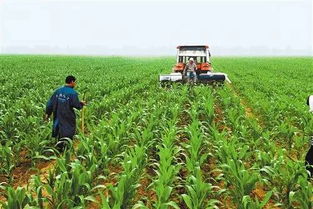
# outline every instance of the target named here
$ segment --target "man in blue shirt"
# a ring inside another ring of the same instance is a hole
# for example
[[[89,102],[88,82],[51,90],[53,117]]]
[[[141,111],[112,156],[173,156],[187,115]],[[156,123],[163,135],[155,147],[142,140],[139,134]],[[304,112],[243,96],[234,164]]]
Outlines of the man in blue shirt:
[[[55,91],[48,102],[46,106],[45,117],[47,121],[53,112],[53,123],[52,136],[61,140],[57,143],[57,148],[62,151],[63,151],[67,143],[61,139],[67,138],[72,139],[75,134],[76,130],[76,116],[74,111],[74,107],[79,110],[82,109],[84,105],[86,105],[85,101],[80,101],[78,97],[78,93],[73,89],[76,85],[76,78],[73,76],[67,76],[65,82],[65,86],[61,87]]]

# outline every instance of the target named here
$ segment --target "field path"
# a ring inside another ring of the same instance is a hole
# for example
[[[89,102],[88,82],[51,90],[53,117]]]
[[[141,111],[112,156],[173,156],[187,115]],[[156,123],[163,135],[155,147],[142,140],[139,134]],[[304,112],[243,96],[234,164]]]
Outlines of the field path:
[[[233,93],[236,97],[240,99],[240,103],[244,109],[245,110],[245,114],[247,118],[251,118],[256,120],[260,128],[265,128],[264,121],[261,116],[256,114],[252,107],[248,104],[247,100],[241,96],[238,90],[231,84],[227,84],[227,86]]]
[[[257,122],[258,128],[262,129],[262,130],[266,129],[265,123],[264,123],[261,115],[257,115],[253,109],[248,103],[244,97],[240,96],[240,94],[232,84],[227,85],[227,86],[233,93],[234,96],[240,100],[240,105],[244,108],[245,114],[246,117],[251,119]],[[252,195],[253,195],[261,201],[263,200],[265,196],[268,191],[265,190],[264,185],[257,183],[254,190],[252,191]],[[265,205],[264,209],[280,209],[280,207],[276,206],[275,207],[275,203],[271,198],[270,201]],[[275,143],[277,147],[281,147],[282,146],[277,143]]]

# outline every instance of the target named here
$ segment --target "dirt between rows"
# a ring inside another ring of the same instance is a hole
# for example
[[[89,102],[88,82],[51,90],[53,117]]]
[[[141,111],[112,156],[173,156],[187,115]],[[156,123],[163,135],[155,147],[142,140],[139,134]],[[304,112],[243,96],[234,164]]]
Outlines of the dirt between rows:
[[[240,103],[243,108],[244,108],[246,117],[249,118],[253,119],[256,121],[260,128],[264,129],[265,128],[265,124],[263,121],[262,117],[254,113],[253,108],[251,108],[246,100],[240,96],[236,89],[230,84],[229,83],[229,88],[230,88],[234,95],[240,99]],[[268,191],[265,190],[265,186],[262,184],[258,182],[256,185],[255,189],[252,191],[251,196],[258,199],[260,201],[262,201]],[[272,198],[271,198],[268,202],[264,207],[264,209],[280,209],[280,207],[276,206],[275,207],[275,203]]]
[[[186,209],[188,208],[186,204],[181,197],[182,194],[186,194],[187,193],[185,185],[188,176],[188,172],[187,168],[183,167],[179,170],[179,171],[177,175],[177,179],[174,183],[174,188],[170,197],[170,200],[174,201],[181,209]],[[179,116],[178,122],[177,125],[178,129],[182,131],[176,135],[176,139],[175,146],[179,147],[183,150],[185,150],[184,145],[189,143],[189,139],[190,139],[189,135],[183,130],[190,124],[191,120],[190,116],[187,112],[183,111],[182,111]],[[181,163],[185,164],[186,160],[185,156],[181,153],[180,152],[178,157],[177,155],[177,163]],[[187,100],[185,100],[183,110],[187,110],[191,108],[191,103]]]
[[[225,182],[222,180],[217,179],[220,174],[221,176],[222,172],[217,169],[218,168],[217,164],[217,160],[214,156],[214,158],[209,158],[207,162],[203,165],[204,174],[205,174],[207,179],[210,179],[209,183],[213,184],[212,185],[212,186],[216,186],[217,189],[213,190],[216,192],[220,189],[227,189]],[[225,120],[225,116],[220,104],[216,101],[214,104],[214,124],[216,124],[219,131],[226,131],[227,133],[231,133],[232,129],[226,125]],[[232,209],[236,208],[236,207],[232,200],[229,196],[219,196],[218,199],[222,204],[221,204],[220,208],[225,209]]]
[[[139,182],[140,186],[137,189],[134,199],[133,204],[135,204],[139,201],[142,201],[144,205],[148,207],[149,208],[153,208],[153,203],[156,202],[157,198],[157,196],[154,190],[153,189],[149,187],[151,185],[153,177],[155,176],[155,173],[153,169],[148,167],[144,171],[143,177],[141,178]]]
[[[23,160],[18,164],[14,168],[10,177],[4,175],[0,176],[0,182],[11,185],[14,188],[20,187],[27,188],[27,184],[28,185],[32,175],[43,175],[48,172],[51,168],[53,168],[55,164],[55,160],[45,161],[40,161],[36,162],[34,168],[32,164],[33,163],[31,159],[27,158],[27,152],[28,151],[25,150],[21,151],[19,155],[21,156],[18,158]],[[5,201],[6,201],[6,198],[4,194],[0,196],[0,200]],[[12,177],[12,181],[10,184],[9,179],[11,177]]]
[[[246,117],[248,118],[252,118],[256,120],[259,126],[263,128],[265,127],[262,117],[254,112],[253,108],[250,107],[246,99],[241,97],[237,90],[236,89],[232,84],[228,84],[229,89],[231,90],[236,97],[240,99],[240,103],[243,108],[244,108]]]
[[[98,185],[102,185],[106,187],[113,185],[114,186],[118,184],[118,181],[117,176],[121,173],[123,172],[123,168],[120,165],[116,164],[110,164],[108,167],[109,174],[107,178],[98,182]],[[101,203],[101,198],[99,194],[95,195],[95,200],[98,202],[90,202],[87,207],[89,209],[97,209],[101,208],[99,204]],[[107,197],[109,194],[109,190],[106,188],[99,191],[105,196],[103,197]]]
[[[264,123],[262,122],[262,118],[255,114],[253,110],[243,98],[241,98],[234,88],[230,85],[228,85],[232,91],[234,95],[240,99],[240,105],[244,108],[246,117],[256,120],[256,121],[260,128],[264,128]],[[233,133],[232,132],[231,128],[225,125],[225,117],[222,109],[218,102],[214,105],[214,112],[215,116],[214,119],[214,123],[216,124],[219,131],[225,130],[229,133]],[[267,192],[264,185],[259,182],[255,185],[255,189],[251,192],[250,196],[257,199],[262,202]],[[225,196],[218,199],[222,202],[222,208],[228,209],[231,208],[236,208],[236,206],[233,202],[230,196]],[[217,169],[217,160],[212,157],[206,165],[205,164],[204,170],[208,173],[213,170]],[[276,206],[274,201],[271,198],[268,203],[264,207],[264,209],[280,209],[280,207]],[[225,182],[221,181],[212,182],[211,180],[210,184],[217,186],[222,189],[226,189]],[[222,173],[220,171],[210,173],[214,179]],[[231,187],[227,189],[232,189]]]
[[[0,182],[11,185],[14,188],[20,187],[27,188],[30,182],[31,178],[31,176],[35,175],[39,175],[40,180],[44,180],[48,175],[50,170],[51,170],[55,167],[56,161],[57,160],[36,160],[36,162],[32,162],[32,159],[27,158],[27,150],[23,150],[19,153],[20,157],[18,158],[23,160],[17,165],[16,165],[11,174],[13,178],[11,184],[7,176],[0,176]],[[76,149],[79,143],[79,141],[74,139],[73,144],[74,149]],[[0,197],[0,201],[6,201],[5,193],[3,190],[3,193]],[[33,167],[33,163],[35,164]]]
[[[142,176],[139,181],[139,185],[134,196],[132,204],[136,204],[138,201],[142,201],[148,208],[153,208],[153,204],[157,199],[156,193],[153,189],[149,187],[152,182],[152,180],[155,176],[156,174],[154,170],[155,168],[152,166],[148,165],[143,171]],[[118,182],[118,176],[122,174],[123,170],[123,169],[120,165],[114,164],[110,164],[108,167],[108,173],[109,173],[108,177],[104,180],[97,183],[99,185],[110,186],[108,185],[117,186]],[[95,198],[97,202],[90,202],[87,207],[89,209],[100,209],[101,207],[101,198],[99,194],[95,194]],[[109,190],[107,188],[99,190],[103,195],[105,197],[107,197],[111,195]],[[156,154],[152,154],[153,157]],[[132,143],[134,146],[134,141]]]
[[[11,184],[14,188],[21,187],[27,187],[31,176],[34,175],[40,175],[40,178],[42,179],[48,174],[49,170],[53,169],[55,165],[55,160],[47,161],[41,161],[37,163],[33,169],[31,166],[32,164],[30,159],[26,159],[22,162],[12,171],[13,181]],[[143,177],[139,181],[140,186],[138,188],[134,200],[134,204],[141,199],[148,208],[153,208],[153,204],[157,199],[155,192],[150,188],[148,187],[152,182],[153,177],[155,176],[155,172],[153,168],[149,167],[145,168]],[[216,124],[219,131],[225,130],[231,133],[231,128],[225,124],[225,117],[222,109],[219,104],[214,104],[214,123]],[[206,179],[215,179],[222,173],[218,171],[211,172],[217,168],[217,159],[211,158],[206,162],[205,162],[201,169],[202,169]],[[240,98],[240,103],[245,111],[246,117],[255,119],[261,127],[264,127],[262,120],[255,114],[253,110],[244,99],[241,98],[234,88],[230,86],[235,95]],[[108,169],[111,174],[107,179],[100,183],[106,186],[111,185],[117,185],[117,177],[123,170],[119,165],[110,165]],[[172,200],[174,201],[183,209],[187,207],[180,196],[186,192],[185,188],[176,188],[172,192],[176,194],[171,196]],[[262,201],[267,192],[261,183],[257,183],[255,189],[252,191],[251,196],[256,198],[261,201]],[[221,208],[229,209],[236,208],[235,204],[232,201],[231,197],[227,196],[221,196],[218,200],[222,203]],[[177,126],[182,127],[189,125],[190,119],[186,113],[180,115],[180,119]],[[209,182],[214,186],[216,186],[222,189],[227,189],[224,181],[216,180]],[[178,146],[184,143],[188,143],[188,135],[182,134],[178,136],[179,141]],[[178,175],[182,180],[186,180],[189,172],[185,169],[181,169]],[[267,209],[278,209],[281,207],[276,207],[274,201],[270,200],[264,208]],[[100,208],[98,204],[92,203],[87,207],[90,209]],[[109,190],[104,190],[103,192],[105,196],[109,195]],[[96,201],[101,202],[100,196],[96,194]],[[5,177],[0,175],[0,181],[5,182]],[[0,195],[0,200],[5,201],[5,197]],[[26,152],[21,152],[21,156],[26,156]],[[77,147],[79,142],[75,142],[75,147]]]

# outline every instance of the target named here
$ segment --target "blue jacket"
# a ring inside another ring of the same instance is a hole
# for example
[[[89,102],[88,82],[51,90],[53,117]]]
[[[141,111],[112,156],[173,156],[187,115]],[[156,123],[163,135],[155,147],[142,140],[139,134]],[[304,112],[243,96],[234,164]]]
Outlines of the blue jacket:
[[[76,127],[76,116],[73,108],[79,109],[83,109],[83,104],[79,101],[78,94],[72,87],[67,86],[63,86],[55,91],[48,102],[46,106],[46,113],[49,117],[53,112],[53,125],[52,136],[58,138],[67,137],[71,138],[75,135]]]

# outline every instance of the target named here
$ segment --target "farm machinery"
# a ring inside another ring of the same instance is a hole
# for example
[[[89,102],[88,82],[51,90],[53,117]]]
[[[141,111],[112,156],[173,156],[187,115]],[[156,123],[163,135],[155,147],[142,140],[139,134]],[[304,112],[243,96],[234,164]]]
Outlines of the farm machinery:
[[[208,46],[204,45],[184,45],[177,47],[177,56],[176,63],[172,69],[172,73],[168,74],[164,74],[159,76],[159,80],[161,84],[166,84],[176,82],[183,83],[187,83],[189,75],[186,73],[185,68],[190,59],[196,64],[195,75],[196,76],[195,83],[203,83],[207,84],[218,83],[223,83],[226,81],[230,83],[227,74],[219,72],[213,72],[213,69],[211,65],[211,54]]]

